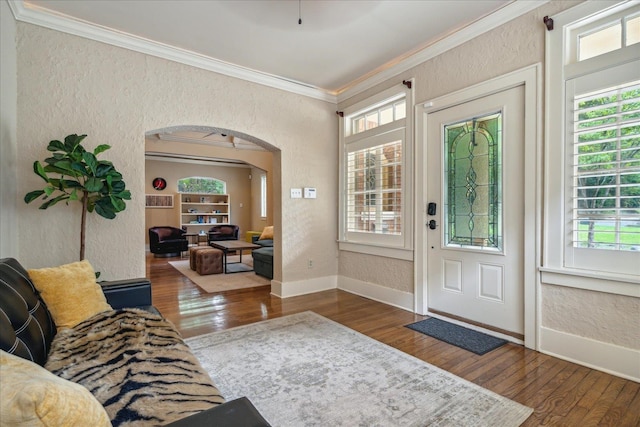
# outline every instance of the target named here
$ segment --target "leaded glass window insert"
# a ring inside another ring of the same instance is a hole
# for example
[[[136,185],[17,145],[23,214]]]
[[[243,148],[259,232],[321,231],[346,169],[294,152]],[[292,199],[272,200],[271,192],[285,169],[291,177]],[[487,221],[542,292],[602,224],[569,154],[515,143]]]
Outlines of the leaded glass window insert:
[[[502,112],[496,112],[488,115],[450,124],[444,126],[445,166],[444,182],[445,212],[444,230],[446,246],[466,247],[501,251],[503,238],[502,209]]]

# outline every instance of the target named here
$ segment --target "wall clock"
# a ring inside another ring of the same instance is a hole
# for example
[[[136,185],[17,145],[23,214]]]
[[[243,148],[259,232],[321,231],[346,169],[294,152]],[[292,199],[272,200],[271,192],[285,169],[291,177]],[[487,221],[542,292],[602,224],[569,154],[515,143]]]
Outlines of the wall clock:
[[[165,189],[167,185],[166,181],[164,178],[158,177],[154,179],[153,178],[152,184],[154,189],[160,191]]]

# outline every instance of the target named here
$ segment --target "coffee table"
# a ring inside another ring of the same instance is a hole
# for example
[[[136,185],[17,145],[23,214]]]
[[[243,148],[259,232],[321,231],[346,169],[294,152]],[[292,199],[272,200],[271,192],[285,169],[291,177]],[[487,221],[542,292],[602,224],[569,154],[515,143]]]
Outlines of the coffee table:
[[[211,241],[209,246],[219,249],[223,251],[223,265],[225,274],[254,271],[252,267],[242,263],[242,256],[243,250],[260,248],[262,246],[251,243],[238,240],[229,240],[225,241]],[[240,251],[240,258],[239,262],[228,263],[227,256],[230,251]]]

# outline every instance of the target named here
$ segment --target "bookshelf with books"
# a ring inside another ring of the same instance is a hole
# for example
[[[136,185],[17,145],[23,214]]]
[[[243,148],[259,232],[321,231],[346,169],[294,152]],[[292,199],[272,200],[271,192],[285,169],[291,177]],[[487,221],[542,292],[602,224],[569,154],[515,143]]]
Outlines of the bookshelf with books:
[[[212,225],[219,224],[230,224],[230,202],[229,195],[224,194],[180,193],[180,225],[186,229],[188,233],[199,233],[203,231],[207,231]]]

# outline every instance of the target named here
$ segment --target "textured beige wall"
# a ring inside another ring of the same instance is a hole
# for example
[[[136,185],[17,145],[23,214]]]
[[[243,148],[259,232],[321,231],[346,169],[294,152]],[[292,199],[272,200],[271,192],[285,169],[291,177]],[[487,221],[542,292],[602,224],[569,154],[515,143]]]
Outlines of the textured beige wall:
[[[340,251],[339,264],[339,275],[352,278],[356,278],[361,281],[378,284],[395,290],[412,293],[414,292],[413,281],[413,262],[401,260],[391,260],[387,258],[378,256],[361,254],[347,251]]]
[[[18,219],[16,214],[17,194],[16,176],[17,128],[17,80],[16,69],[17,57],[15,44],[16,32],[16,24],[7,2],[0,2],[0,51],[2,55],[0,62],[0,257],[18,257],[18,248],[17,227]]]
[[[226,182],[227,194],[230,194],[231,223],[239,225],[241,236],[250,229],[251,223],[252,196],[251,192],[250,167],[228,167],[150,160],[146,160],[145,175],[145,194],[174,194],[174,209],[156,208],[145,209],[145,229],[155,226],[169,225],[180,228],[180,196],[177,192],[177,181],[182,178],[194,176],[215,178]],[[154,177],[163,177],[167,182],[167,188],[162,191],[154,190],[151,184]],[[146,243],[148,243],[148,234],[146,234]],[[209,228],[203,225],[203,229]]]
[[[567,287],[548,285],[542,285],[541,323],[544,327],[613,344],[632,349],[640,349],[640,298],[636,298]]]
[[[275,260],[282,263],[282,270],[276,268],[276,277],[286,281],[337,274],[336,248],[337,218],[335,191],[337,184],[337,124],[334,105],[119,48],[25,23],[18,23],[18,171],[18,193],[23,194],[39,186],[39,180],[31,171],[32,160],[45,158],[47,141],[75,132],[88,133],[87,144],[90,148],[104,142],[114,147],[105,154],[123,174],[133,196],[126,209],[112,222],[93,215],[89,217],[86,256],[107,279],[145,275],[144,249],[145,231],[144,195],[145,191],[145,132],[172,126],[214,126],[244,133],[265,141],[281,151],[273,160],[282,169],[275,172],[276,195],[293,186],[313,185],[318,188],[319,198],[310,203],[296,201],[284,196],[274,218],[279,240]],[[18,204],[19,234],[21,241],[30,243],[20,246],[20,260],[29,268],[54,265],[78,260],[79,207],[56,206],[47,211],[39,211],[35,205]],[[317,269],[308,269],[305,259],[316,259]],[[280,221],[286,225],[280,229]]]

